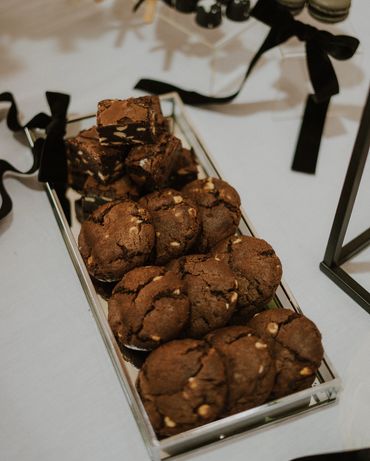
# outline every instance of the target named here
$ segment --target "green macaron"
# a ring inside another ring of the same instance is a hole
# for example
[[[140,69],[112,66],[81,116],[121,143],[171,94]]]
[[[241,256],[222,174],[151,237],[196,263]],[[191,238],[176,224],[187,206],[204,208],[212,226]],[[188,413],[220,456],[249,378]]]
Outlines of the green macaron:
[[[342,21],[348,16],[351,4],[351,0],[308,0],[308,10],[312,17],[313,17],[319,21],[329,23],[334,23]]]

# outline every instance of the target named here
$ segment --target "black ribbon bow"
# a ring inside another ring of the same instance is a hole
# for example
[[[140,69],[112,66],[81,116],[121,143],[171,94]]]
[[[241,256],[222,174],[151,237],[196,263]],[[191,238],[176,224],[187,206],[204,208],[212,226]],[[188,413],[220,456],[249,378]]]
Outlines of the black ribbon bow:
[[[46,129],[46,135],[45,139],[37,138],[32,149],[33,161],[32,166],[26,171],[22,172],[16,168],[6,160],[0,159],[0,195],[1,199],[0,214],[0,220],[9,214],[12,208],[12,202],[10,197],[4,186],[3,180],[6,172],[13,172],[22,175],[29,175],[39,170],[38,180],[44,182],[51,182],[58,186],[66,183],[67,172],[67,168],[64,150],[64,143],[63,138],[65,133],[66,119],[66,115],[69,102],[69,96],[64,94],[51,92],[46,92],[46,97],[50,108],[51,116],[41,112],[35,116],[27,123],[23,125],[19,122],[18,115],[18,109],[13,95],[9,92],[0,93],[0,102],[10,102],[11,104],[7,114],[7,125],[10,130],[14,132],[22,131],[26,128],[35,128]]]
[[[195,105],[228,103],[234,99],[241,91],[248,77],[262,55],[269,50],[283,43],[294,35],[306,43],[307,63],[310,77],[315,93],[308,96],[307,102],[298,140],[292,168],[294,170],[313,174],[316,168],[317,158],[325,120],[330,98],[339,92],[339,84],[329,56],[339,60],[346,60],[353,56],[359,44],[359,39],[345,35],[334,35],[326,31],[322,31],[295,19],[287,9],[274,0],[259,0],[251,12],[251,16],[272,28],[260,48],[251,61],[239,88],[235,93],[225,97],[214,97],[206,96],[196,92],[184,90],[174,85],[149,79],[141,79],[134,87],[155,94],[177,91],[186,104]]]

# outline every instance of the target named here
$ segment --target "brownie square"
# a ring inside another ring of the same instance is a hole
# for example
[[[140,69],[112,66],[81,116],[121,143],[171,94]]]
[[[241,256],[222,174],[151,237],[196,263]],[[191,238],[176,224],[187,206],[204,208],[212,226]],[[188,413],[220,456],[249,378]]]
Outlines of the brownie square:
[[[82,130],[77,136],[66,140],[66,151],[69,170],[75,173],[79,171],[82,176],[84,174],[92,176],[98,181],[104,184],[112,182],[123,174],[124,165],[123,161],[129,150],[127,147],[121,148],[102,147],[99,142],[96,126],[86,130]]]
[[[88,218],[90,214],[100,206],[105,204],[111,201],[125,199],[137,200],[140,196],[140,192],[138,186],[133,183],[128,176],[124,176],[109,184],[101,184],[92,177],[90,175],[86,180],[81,191],[82,197],[75,202],[76,215],[78,220],[82,222]]]
[[[113,99],[108,99],[98,102],[97,120],[97,128],[101,145],[111,146],[132,145],[154,143],[158,135],[166,129],[166,121],[161,111],[159,99],[157,96],[145,96],[137,98],[130,98],[125,100]]]
[[[134,147],[130,152],[125,161],[126,169],[127,173],[134,182],[148,191],[162,188],[168,184],[172,172],[177,159],[181,152],[182,147],[179,139],[168,133],[162,133],[155,144],[150,144]]]

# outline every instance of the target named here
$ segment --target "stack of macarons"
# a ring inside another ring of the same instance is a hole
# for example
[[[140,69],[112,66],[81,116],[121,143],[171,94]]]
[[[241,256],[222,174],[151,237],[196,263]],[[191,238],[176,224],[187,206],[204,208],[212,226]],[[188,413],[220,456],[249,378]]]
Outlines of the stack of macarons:
[[[293,15],[299,14],[307,4],[308,11],[316,20],[327,23],[334,23],[342,21],[348,16],[351,4],[351,0],[276,0],[282,5],[288,8]]]

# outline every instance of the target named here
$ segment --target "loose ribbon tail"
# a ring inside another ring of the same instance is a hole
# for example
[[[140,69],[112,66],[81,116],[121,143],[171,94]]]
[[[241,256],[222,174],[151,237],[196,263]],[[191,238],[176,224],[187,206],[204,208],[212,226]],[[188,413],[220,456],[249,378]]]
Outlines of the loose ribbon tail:
[[[161,94],[174,91],[178,92],[184,103],[192,105],[199,105],[222,104],[230,102],[238,96],[250,74],[262,55],[269,50],[295,36],[306,43],[307,64],[311,82],[315,92],[308,97],[292,165],[293,170],[311,174],[315,173],[317,161],[325,120],[331,97],[339,92],[338,81],[334,69],[330,60],[329,55],[336,59],[345,60],[353,56],[359,44],[356,38],[343,35],[334,35],[326,31],[322,31],[294,19],[288,10],[274,0],[259,0],[251,12],[251,16],[272,28],[262,45],[253,58],[237,91],[229,96],[221,97],[211,97],[192,91],[183,89],[171,84],[149,79],[142,79],[135,85],[135,89],[140,89],[153,94]]]
[[[0,159],[0,195],[1,199],[0,214],[0,220],[8,215],[12,209],[12,200],[5,187],[3,182],[5,173],[10,172],[22,175],[28,175],[32,174],[38,170],[42,172],[41,177],[39,176],[39,180],[52,182],[55,181],[59,190],[59,184],[65,184],[67,175],[63,136],[65,132],[66,117],[66,113],[69,101],[69,96],[58,93],[46,93],[47,98],[51,111],[51,116],[44,113],[40,113],[35,116],[27,123],[23,125],[19,122],[18,115],[18,109],[13,95],[9,92],[0,93],[0,102],[10,102],[10,107],[7,114],[7,125],[10,130],[14,132],[22,131],[26,128],[35,128],[46,129],[46,139],[40,138],[36,140],[31,150],[33,158],[32,166],[26,171],[21,171],[5,160]],[[64,202],[63,196],[60,202]],[[57,169],[58,173],[54,174]]]

